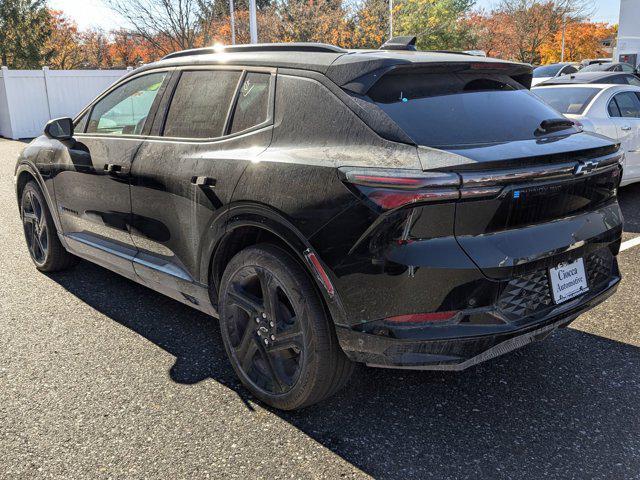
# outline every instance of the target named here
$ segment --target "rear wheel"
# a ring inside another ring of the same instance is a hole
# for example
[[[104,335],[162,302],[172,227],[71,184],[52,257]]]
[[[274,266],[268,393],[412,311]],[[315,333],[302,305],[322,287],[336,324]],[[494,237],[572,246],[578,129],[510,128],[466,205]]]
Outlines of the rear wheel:
[[[244,249],[231,260],[222,277],[220,292],[220,314],[222,335],[226,350],[235,371],[243,383],[257,398],[274,407],[288,410],[300,408],[317,402],[334,393],[347,382],[353,367],[339,346],[335,334],[318,295],[305,271],[286,251],[274,245],[263,244]]]
[[[52,272],[66,269],[74,265],[78,259],[66,251],[59,240],[56,228],[40,188],[34,181],[29,181],[25,186],[22,192],[20,205],[21,216],[23,223],[25,238],[30,255],[37,269],[44,272]]]

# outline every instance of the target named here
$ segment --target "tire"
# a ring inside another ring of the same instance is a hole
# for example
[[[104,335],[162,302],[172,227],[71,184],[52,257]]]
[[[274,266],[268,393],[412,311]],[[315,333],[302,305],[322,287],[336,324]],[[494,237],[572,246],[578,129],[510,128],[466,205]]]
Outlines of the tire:
[[[220,326],[225,349],[236,374],[251,393],[266,404],[282,410],[294,410],[316,403],[333,394],[347,383],[354,367],[340,347],[330,320],[309,276],[294,258],[280,247],[269,244],[260,244],[243,250],[234,256],[225,269],[220,286]]]
[[[73,266],[78,262],[78,258],[67,252],[60,241],[55,224],[43,195],[38,185],[32,180],[25,185],[20,198],[20,210],[27,246],[32,260],[39,271],[46,272],[52,272],[64,270]]]

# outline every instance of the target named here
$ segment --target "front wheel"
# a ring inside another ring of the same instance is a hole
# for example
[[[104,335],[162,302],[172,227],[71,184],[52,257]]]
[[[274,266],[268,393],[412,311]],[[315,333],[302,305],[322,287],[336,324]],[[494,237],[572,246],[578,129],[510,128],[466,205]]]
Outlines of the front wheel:
[[[242,250],[230,261],[223,275],[220,290],[220,322],[223,341],[234,370],[242,382],[257,398],[274,407],[287,410],[297,409],[317,402],[334,393],[347,382],[354,367],[339,346],[335,333],[313,284],[304,270],[286,251],[274,245],[262,244]]]
[[[43,195],[37,184],[33,181],[29,181],[25,186],[22,192],[20,202],[20,210],[26,242],[31,257],[38,270],[45,272],[52,272],[66,269],[77,263],[78,259],[66,251],[59,239],[54,222]]]

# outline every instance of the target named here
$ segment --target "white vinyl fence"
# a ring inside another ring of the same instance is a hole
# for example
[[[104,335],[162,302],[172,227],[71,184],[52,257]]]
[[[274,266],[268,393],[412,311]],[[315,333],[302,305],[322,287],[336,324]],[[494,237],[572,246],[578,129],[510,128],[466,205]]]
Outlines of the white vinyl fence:
[[[40,135],[47,121],[59,117],[73,117],[94,98],[130,70],[58,70],[49,70],[46,66],[41,70],[11,70],[3,66],[0,70],[0,136],[13,139],[34,137]]]

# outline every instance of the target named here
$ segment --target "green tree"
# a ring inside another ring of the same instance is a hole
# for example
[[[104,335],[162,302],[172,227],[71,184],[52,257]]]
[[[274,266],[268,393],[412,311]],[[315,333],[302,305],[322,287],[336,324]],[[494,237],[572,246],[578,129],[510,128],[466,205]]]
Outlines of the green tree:
[[[417,47],[421,50],[452,50],[459,49],[469,43],[469,33],[461,19],[467,14],[475,4],[475,0],[398,0],[394,6],[394,35],[417,35]]]
[[[51,35],[50,15],[46,7],[45,0],[0,0],[0,60],[2,65],[17,69],[29,69],[41,67],[46,59],[42,47]]]
[[[275,30],[275,36],[279,41],[290,42],[322,42],[342,46],[351,46],[353,34],[353,24],[352,19],[348,18],[346,10],[340,0],[290,0],[278,2],[275,10],[276,16],[280,19]]]

